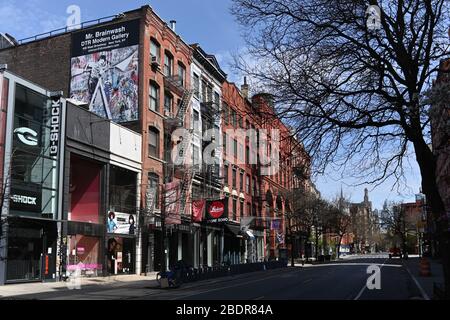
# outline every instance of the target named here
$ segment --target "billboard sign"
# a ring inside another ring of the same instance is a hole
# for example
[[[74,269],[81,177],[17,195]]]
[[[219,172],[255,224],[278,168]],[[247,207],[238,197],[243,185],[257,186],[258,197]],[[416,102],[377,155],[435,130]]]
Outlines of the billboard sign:
[[[110,211],[107,218],[107,232],[111,234],[134,235],[137,227],[137,223],[136,216],[132,214],[127,213],[123,213]]]
[[[72,40],[70,98],[89,104],[89,110],[103,117],[119,123],[139,120],[138,95],[138,75],[140,20],[132,20],[73,33]]]

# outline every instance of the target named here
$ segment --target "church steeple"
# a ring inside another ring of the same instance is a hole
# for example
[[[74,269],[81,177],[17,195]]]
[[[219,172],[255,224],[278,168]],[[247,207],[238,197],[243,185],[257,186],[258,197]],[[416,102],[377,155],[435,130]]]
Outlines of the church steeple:
[[[364,203],[368,204],[369,202],[369,197],[368,190],[366,187],[364,190]]]

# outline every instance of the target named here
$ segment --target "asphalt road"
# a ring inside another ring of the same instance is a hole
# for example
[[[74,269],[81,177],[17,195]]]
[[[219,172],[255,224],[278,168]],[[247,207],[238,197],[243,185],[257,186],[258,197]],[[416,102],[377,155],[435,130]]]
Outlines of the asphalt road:
[[[37,295],[28,295],[15,297],[20,299],[81,300],[108,300],[112,299],[139,300],[285,300],[398,300],[421,299],[420,291],[411,278],[399,259],[389,259],[385,256],[372,256],[355,257],[341,262],[265,271],[187,284],[178,289],[157,289],[155,281],[129,283],[120,285],[104,285],[84,287],[80,290],[62,290],[58,292],[41,293]],[[366,269],[373,264],[380,266],[380,289],[369,290],[366,285],[367,279],[371,276]]]

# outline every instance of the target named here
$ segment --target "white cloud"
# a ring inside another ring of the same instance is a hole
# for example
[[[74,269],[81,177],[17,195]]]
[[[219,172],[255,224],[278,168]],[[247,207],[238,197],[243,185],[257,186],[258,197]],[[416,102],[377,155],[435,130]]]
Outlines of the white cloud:
[[[1,0],[0,9],[0,17],[3,17],[0,21],[0,32],[8,33],[13,36],[18,40],[24,38],[28,37],[65,27],[67,17],[63,11],[59,16],[42,9],[42,4],[35,0],[26,1],[8,0]]]

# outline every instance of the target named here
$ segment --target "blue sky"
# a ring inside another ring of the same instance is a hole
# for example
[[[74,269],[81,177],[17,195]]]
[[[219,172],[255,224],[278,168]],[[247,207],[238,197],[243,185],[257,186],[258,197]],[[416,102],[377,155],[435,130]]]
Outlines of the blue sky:
[[[187,43],[200,43],[207,52],[215,54],[222,67],[229,75],[229,80],[239,83],[240,79],[232,74],[228,66],[231,55],[246,46],[241,37],[239,27],[229,12],[230,0],[188,0],[120,1],[106,1],[102,0],[92,1],[80,0],[76,1],[36,0],[19,1],[15,0],[0,0],[0,32],[6,32],[12,35],[18,40],[41,33],[60,28],[65,26],[68,15],[66,11],[69,5],[78,5],[81,9],[81,17],[82,21],[97,19],[137,8],[146,4],[150,4],[160,17],[167,21],[177,20],[177,31]],[[342,179],[340,174],[331,169],[323,176],[314,177],[319,190],[325,198],[331,198],[338,194],[342,186],[345,195],[351,197],[352,201],[359,202],[363,201],[364,187],[368,188],[375,208],[381,208],[385,199],[408,202],[414,200],[414,194],[419,191],[420,183],[420,175],[414,159],[410,159],[411,167],[405,168],[407,181],[398,188],[392,190],[393,181],[391,180],[376,188],[365,185],[354,187],[355,181],[350,179]]]

